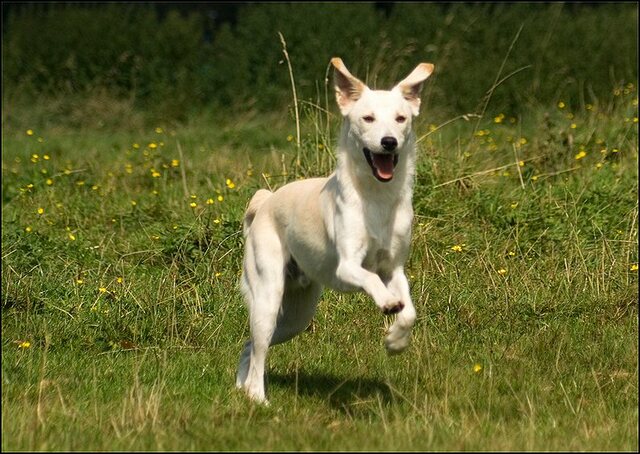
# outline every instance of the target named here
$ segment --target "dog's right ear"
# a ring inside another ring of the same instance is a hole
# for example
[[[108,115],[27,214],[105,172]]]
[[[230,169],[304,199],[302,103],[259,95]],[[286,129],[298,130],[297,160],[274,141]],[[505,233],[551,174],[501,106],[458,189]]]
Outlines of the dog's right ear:
[[[348,114],[354,104],[361,96],[364,90],[367,88],[365,84],[350,73],[340,58],[335,57],[330,60],[334,68],[334,81],[337,103],[343,116]]]

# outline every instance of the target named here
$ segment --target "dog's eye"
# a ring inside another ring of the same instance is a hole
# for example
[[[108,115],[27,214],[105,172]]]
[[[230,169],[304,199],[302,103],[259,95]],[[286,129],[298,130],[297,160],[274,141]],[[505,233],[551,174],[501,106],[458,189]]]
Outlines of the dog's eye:
[[[372,115],[366,115],[368,116],[364,116],[363,119],[366,123],[372,123],[376,120],[375,119]]]
[[[398,115],[395,120],[396,120],[397,123],[404,123],[406,121],[406,117],[401,115]]]

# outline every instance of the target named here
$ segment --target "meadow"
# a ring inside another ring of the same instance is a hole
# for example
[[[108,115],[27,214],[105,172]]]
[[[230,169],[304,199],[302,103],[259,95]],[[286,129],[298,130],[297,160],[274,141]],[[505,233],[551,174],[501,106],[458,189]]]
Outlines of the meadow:
[[[411,347],[403,355],[387,357],[381,341],[388,321],[365,295],[326,292],[309,332],[271,350],[269,368],[270,408],[253,405],[234,389],[234,373],[241,346],[247,335],[247,315],[237,287],[242,255],[241,218],[248,199],[258,187],[276,188],[293,179],[328,174],[333,166],[335,133],[340,120],[334,106],[302,105],[299,143],[292,115],[249,115],[226,122],[216,117],[184,124],[106,130],[57,127],[30,128],[27,123],[3,122],[2,303],[2,450],[350,450],[635,450],[638,446],[637,87],[629,83],[613,89],[610,99],[600,105],[571,106],[562,101],[515,118],[506,112],[491,116],[464,116],[433,125],[427,108],[417,122],[419,165],[416,184],[414,238],[408,271],[419,316]]]
[[[295,179],[328,175],[335,165],[336,137],[341,119],[329,86],[318,83],[318,95],[268,109],[251,104],[203,110],[181,118],[144,111],[137,103],[97,87],[76,93],[27,98],[13,85],[2,96],[2,451],[272,450],[541,451],[638,451],[638,81],[614,77],[606,94],[589,92],[588,84],[568,98],[560,88],[551,98],[511,98],[502,92],[529,71],[507,60],[518,35],[509,34],[490,76],[473,81],[486,94],[472,110],[449,103],[436,78],[427,82],[422,111],[414,122],[418,143],[412,251],[406,267],[418,316],[410,347],[401,355],[387,356],[382,337],[393,318],[382,315],[368,296],[325,291],[309,330],[292,341],[269,349],[268,374],[269,407],[254,404],[235,388],[235,372],[241,348],[249,334],[247,315],[238,287],[242,258],[242,216],[248,200],[258,188],[277,188]],[[452,37],[452,48],[463,48],[464,38]],[[576,84],[568,79],[557,86]]]

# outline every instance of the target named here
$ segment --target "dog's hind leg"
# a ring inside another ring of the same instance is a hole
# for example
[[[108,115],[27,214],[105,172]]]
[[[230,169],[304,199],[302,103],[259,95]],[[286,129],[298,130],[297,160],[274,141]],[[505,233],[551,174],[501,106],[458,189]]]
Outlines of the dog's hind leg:
[[[285,288],[281,307],[277,317],[275,329],[271,338],[270,346],[288,341],[306,329],[315,314],[319,297],[322,291],[322,285],[308,281],[302,285],[299,281],[288,278],[285,284]],[[248,340],[245,344],[241,354],[236,379],[236,386],[242,389],[247,379],[251,363],[252,341]]]
[[[245,243],[246,251],[242,280],[242,287],[249,311],[251,340],[247,342],[241,355],[236,381],[236,385],[244,388],[250,398],[256,401],[266,403],[264,377],[265,366],[267,351],[272,339],[276,326],[278,315],[282,305],[285,283],[285,265],[287,261],[277,235],[264,234],[257,238],[250,236]]]
[[[277,344],[288,341],[306,329],[309,325],[312,319],[315,314],[319,297],[322,291],[322,286],[316,282],[307,281],[301,284],[298,279],[292,279],[288,278],[285,285],[285,289],[281,311],[278,316],[276,328],[271,341],[271,345]]]

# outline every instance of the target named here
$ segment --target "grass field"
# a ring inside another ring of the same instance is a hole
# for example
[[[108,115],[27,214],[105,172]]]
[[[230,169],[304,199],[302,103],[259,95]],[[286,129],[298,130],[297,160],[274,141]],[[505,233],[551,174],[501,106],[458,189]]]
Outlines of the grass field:
[[[277,114],[228,119],[206,117],[183,124],[127,125],[79,128],[44,119],[33,110],[3,113],[2,200],[2,450],[638,450],[638,156],[637,87],[627,84],[612,88],[611,97],[596,105],[568,105],[564,102],[509,112],[452,118],[432,123],[437,116],[426,108],[418,119],[419,165],[414,199],[415,217],[412,252],[407,267],[418,315],[411,346],[403,355],[387,357],[381,340],[388,322],[367,296],[325,292],[310,330],[292,341],[269,350],[269,408],[255,405],[234,389],[236,362],[247,333],[247,315],[237,287],[242,254],[241,217],[250,195],[261,186],[275,188],[297,178],[328,174],[333,168],[337,109],[330,105],[331,116],[315,105],[304,104],[299,148],[293,117]]]

